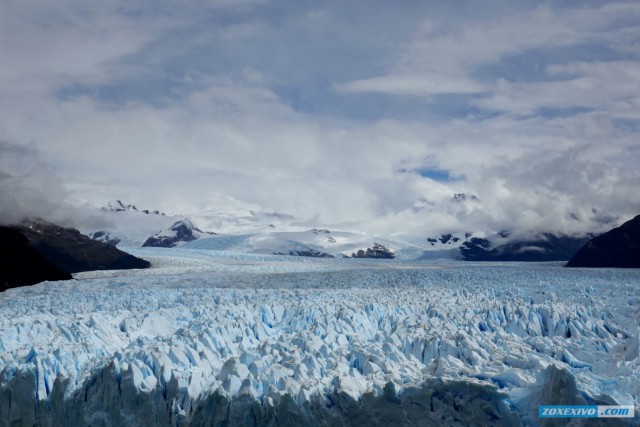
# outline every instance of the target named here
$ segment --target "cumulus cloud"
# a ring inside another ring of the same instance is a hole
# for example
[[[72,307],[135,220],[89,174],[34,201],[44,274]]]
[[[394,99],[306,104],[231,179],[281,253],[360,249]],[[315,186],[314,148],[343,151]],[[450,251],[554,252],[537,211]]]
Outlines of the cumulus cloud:
[[[637,47],[640,35],[637,4],[620,3],[560,9],[556,6],[531,7],[528,3],[465,14],[476,2],[406,8],[327,2],[322,8],[266,2],[187,2],[179,9],[166,2],[129,2],[89,5],[71,0],[53,8],[10,3],[4,16],[2,54],[9,64],[0,71],[0,96],[12,102],[0,104],[0,135],[23,147],[31,142],[50,162],[72,196],[100,203],[117,198],[168,211],[185,212],[235,200],[325,223],[374,232],[449,230],[540,229],[569,232],[591,230],[607,218],[619,222],[640,210],[637,169],[640,99]],[[14,171],[4,175],[25,179],[21,193],[50,193],[44,179]],[[480,204],[453,208],[449,200],[458,191],[479,196]],[[427,170],[442,170],[456,179],[433,181]],[[6,148],[8,159],[25,156]]]
[[[39,140],[48,137],[59,142],[48,148],[60,166],[82,177],[82,187],[92,181],[97,188],[103,182],[112,189],[127,194],[113,197],[128,197],[169,210],[187,209],[190,201],[205,199],[211,194],[227,194],[276,210],[290,212],[303,217],[317,216],[324,221],[341,221],[353,218],[369,218],[413,201],[422,196],[419,176],[396,176],[396,171],[405,159],[429,153],[427,147],[416,148],[414,131],[405,130],[403,124],[389,121],[366,127],[348,124],[327,129],[315,119],[291,110],[269,89],[213,79],[206,87],[167,107],[132,106],[124,111],[108,109],[87,98],[79,98],[60,104],[63,108],[53,111],[42,111],[39,121],[31,126],[31,137]],[[26,122],[13,121],[15,127],[26,126]],[[72,180],[69,185],[78,189]]]

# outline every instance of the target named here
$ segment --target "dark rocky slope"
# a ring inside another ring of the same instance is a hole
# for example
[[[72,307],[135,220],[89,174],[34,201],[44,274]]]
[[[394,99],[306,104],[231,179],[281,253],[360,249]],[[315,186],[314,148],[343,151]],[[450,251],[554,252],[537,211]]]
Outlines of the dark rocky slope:
[[[640,215],[620,226],[592,239],[583,246],[570,260],[566,266],[569,267],[601,267],[624,268],[640,268]]]
[[[0,291],[16,287],[32,285],[44,281],[67,280],[72,279],[71,274],[62,270],[48,261],[33,248],[30,245],[28,240],[18,231],[8,227],[0,226]]]
[[[558,236],[550,234],[542,234],[537,238],[526,240],[515,240],[492,248],[492,244],[488,239],[478,238],[472,238],[461,246],[459,250],[464,260],[471,261],[514,261],[531,262],[554,261],[568,261],[590,237]]]
[[[149,267],[151,263],[121,251],[115,247],[102,242],[96,241],[82,234],[77,229],[61,227],[43,220],[37,219],[26,221],[20,225],[11,227],[20,232],[28,241],[30,246],[49,262],[64,271],[72,273],[95,270],[109,270],[143,268]]]

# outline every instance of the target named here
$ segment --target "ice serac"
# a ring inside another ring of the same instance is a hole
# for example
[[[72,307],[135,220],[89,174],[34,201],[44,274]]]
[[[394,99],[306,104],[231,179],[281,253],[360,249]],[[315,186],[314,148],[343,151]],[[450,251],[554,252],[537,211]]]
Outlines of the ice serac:
[[[567,263],[567,267],[601,267],[624,268],[640,268],[640,214],[620,226],[609,231],[587,242]]]
[[[131,255],[105,243],[94,240],[75,229],[62,227],[40,219],[31,219],[12,227],[26,237],[31,247],[35,249],[39,254],[52,264],[64,271],[72,273],[95,270],[110,270],[146,268],[150,266],[149,262]]]
[[[7,408],[14,408],[7,420],[17,425],[49,425],[62,427],[89,424],[127,427],[133,425],[168,426],[264,426],[268,425],[289,426],[381,426],[394,425],[417,426],[423,425],[444,426],[492,426],[517,427],[522,425],[518,415],[504,400],[505,396],[492,387],[460,381],[430,380],[417,387],[409,387],[398,395],[392,382],[386,385],[382,394],[367,393],[355,399],[344,391],[335,390],[327,394],[311,396],[309,400],[300,400],[297,395],[285,394],[272,397],[257,397],[249,392],[230,395],[223,390],[217,390],[194,401],[187,394],[188,383],[172,377],[166,389],[141,390],[136,382],[143,374],[131,365],[126,371],[112,364],[98,371],[75,392],[70,382],[55,380],[48,404],[43,401],[31,406],[24,403],[33,404],[32,390],[33,378],[28,374],[15,377],[12,384],[17,393],[0,395],[0,402]]]
[[[608,425],[624,427],[637,425],[637,419],[600,419],[598,423],[590,419],[552,418],[541,420],[539,416],[539,407],[543,405],[564,406],[598,406],[617,405],[618,403],[607,395],[593,396],[582,392],[578,389],[574,375],[567,369],[559,368],[554,365],[549,365],[539,376],[539,383],[532,388],[532,392],[517,400],[516,405],[524,423],[531,426],[542,425],[546,427],[572,425],[578,426],[601,425]]]

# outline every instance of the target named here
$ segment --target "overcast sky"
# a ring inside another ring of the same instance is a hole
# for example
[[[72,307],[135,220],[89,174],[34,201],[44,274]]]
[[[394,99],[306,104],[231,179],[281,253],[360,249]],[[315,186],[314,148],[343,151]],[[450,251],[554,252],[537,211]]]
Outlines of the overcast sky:
[[[578,231],[608,220],[619,221],[640,213],[640,2],[424,1],[310,1],[226,0],[162,1],[8,0],[0,2],[0,147],[5,206],[19,194],[30,194],[25,204],[50,197],[85,200],[100,205],[116,198],[154,209],[185,212],[217,205],[226,198],[326,224],[356,223],[369,230],[408,231],[457,228],[496,230],[508,228]],[[458,205],[448,202],[454,193],[475,194],[480,200]]]

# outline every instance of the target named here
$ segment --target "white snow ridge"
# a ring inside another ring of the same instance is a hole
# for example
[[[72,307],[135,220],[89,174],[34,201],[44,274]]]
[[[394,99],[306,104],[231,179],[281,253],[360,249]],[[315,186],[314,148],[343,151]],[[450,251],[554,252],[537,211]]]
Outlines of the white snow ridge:
[[[150,270],[81,273],[75,281],[51,282],[5,291],[0,297],[0,426],[38,425],[43,426],[358,426],[379,425],[493,426],[546,425],[537,417],[539,404],[575,405],[604,404],[634,405],[639,414],[639,270],[610,270],[562,269],[559,264],[486,264],[327,259],[264,255],[247,255],[213,250],[143,248],[130,251],[153,262]],[[601,420],[599,425],[637,425],[637,418]],[[548,425],[583,425],[592,420],[564,419]]]

